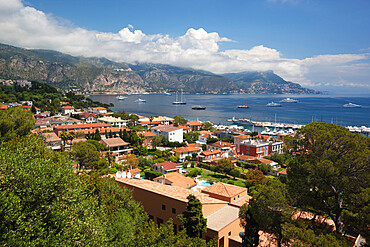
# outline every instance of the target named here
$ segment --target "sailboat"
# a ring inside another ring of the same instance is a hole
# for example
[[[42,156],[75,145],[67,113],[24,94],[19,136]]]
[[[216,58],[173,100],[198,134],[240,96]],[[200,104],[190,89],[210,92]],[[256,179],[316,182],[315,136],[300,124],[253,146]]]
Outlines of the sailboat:
[[[173,103],[172,101],[172,104],[177,105],[184,105],[187,103],[183,101],[183,90],[181,90],[181,94],[180,101],[178,101],[178,95],[176,91],[176,99]]]
[[[248,104],[247,106],[247,102],[246,100],[245,105],[243,105],[243,103],[240,105],[238,105],[238,108],[249,108]]]

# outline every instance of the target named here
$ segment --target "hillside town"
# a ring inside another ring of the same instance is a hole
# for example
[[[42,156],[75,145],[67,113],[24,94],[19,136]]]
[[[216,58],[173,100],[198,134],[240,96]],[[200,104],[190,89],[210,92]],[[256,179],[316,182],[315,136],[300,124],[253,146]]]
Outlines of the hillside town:
[[[187,210],[188,196],[193,194],[201,203],[203,216],[207,220],[206,231],[201,235],[207,242],[217,238],[217,246],[233,247],[242,246],[244,230],[240,213],[242,206],[247,207],[252,197],[249,190],[254,190],[264,179],[277,180],[287,180],[287,164],[292,158],[285,142],[289,136],[293,137],[294,133],[273,136],[244,132],[239,129],[228,126],[221,128],[209,122],[190,121],[180,116],[171,117],[163,116],[142,116],[134,114],[116,113],[104,107],[91,107],[83,109],[76,109],[67,102],[60,102],[60,112],[53,116],[47,111],[42,111],[33,105],[32,101],[15,103],[1,104],[0,109],[6,111],[11,108],[19,108],[27,112],[32,112],[35,120],[32,133],[43,140],[47,148],[57,152],[66,152],[72,154],[74,172],[78,174],[88,174],[94,170],[99,170],[99,175],[113,178],[119,186],[130,189],[134,200],[140,203],[152,221],[160,226],[171,219],[173,223],[173,229],[175,234],[182,230],[182,222],[177,216]],[[259,246],[279,246],[278,242],[271,233],[259,231]],[[294,216],[298,219],[319,221],[320,217],[309,212],[302,211]],[[319,223],[336,228],[335,223],[332,219],[324,218]],[[346,236],[354,244],[361,240],[361,235],[355,236]],[[92,152],[97,153],[99,157],[95,160],[91,160]]]

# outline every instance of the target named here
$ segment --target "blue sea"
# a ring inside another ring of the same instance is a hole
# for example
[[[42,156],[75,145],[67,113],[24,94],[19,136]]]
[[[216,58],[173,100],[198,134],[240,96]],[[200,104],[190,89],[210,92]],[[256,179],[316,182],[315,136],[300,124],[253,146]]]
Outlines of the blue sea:
[[[179,115],[191,120],[207,121],[211,121],[217,124],[227,124],[226,120],[235,116],[235,118],[245,118],[260,121],[279,122],[284,123],[307,124],[313,121],[329,122],[345,126],[370,126],[370,96],[352,97],[348,96],[334,95],[250,95],[246,94],[240,95],[201,95],[184,94],[184,101],[188,104],[184,105],[173,105],[172,102],[175,101],[175,95],[170,96],[166,96],[162,94],[151,94],[147,95],[130,95],[126,100],[117,100],[115,95],[96,95],[90,96],[91,99],[105,103],[112,103],[115,105],[110,109],[120,112],[133,113],[145,116],[167,116],[171,117]],[[266,104],[273,101],[278,102],[287,97],[299,100],[299,103],[282,103],[282,107],[267,107]],[[363,106],[360,108],[346,108],[342,106],[349,102]],[[195,105],[205,106],[207,110],[192,110],[191,107]],[[237,106],[246,102],[249,108],[240,110]],[[140,98],[145,99],[147,103],[138,103],[134,101]]]

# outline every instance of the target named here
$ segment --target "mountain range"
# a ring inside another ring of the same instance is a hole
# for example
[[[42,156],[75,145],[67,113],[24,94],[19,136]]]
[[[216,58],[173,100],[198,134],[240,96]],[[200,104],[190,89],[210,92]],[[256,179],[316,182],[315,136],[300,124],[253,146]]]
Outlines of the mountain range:
[[[119,63],[103,58],[95,58],[77,57],[51,50],[44,50],[26,49],[0,44],[0,79],[7,80],[26,80],[44,82],[64,91],[74,91],[78,93],[92,94],[101,93],[114,93],[118,94],[131,93],[153,93],[174,92],[181,89],[185,92],[192,93],[207,93],[218,94],[241,93],[264,94],[316,94],[320,92],[302,87],[296,83],[286,81],[271,71],[261,72],[257,71],[217,75],[210,72],[159,64],[137,64]]]

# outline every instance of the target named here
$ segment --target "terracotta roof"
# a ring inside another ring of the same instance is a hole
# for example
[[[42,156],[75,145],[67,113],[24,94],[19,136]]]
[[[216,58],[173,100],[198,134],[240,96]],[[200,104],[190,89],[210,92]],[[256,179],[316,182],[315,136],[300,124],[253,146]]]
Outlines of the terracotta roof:
[[[192,126],[200,126],[203,124],[196,121],[191,121],[187,123],[187,125]]]
[[[240,155],[236,157],[238,158],[237,159],[249,161],[247,160],[253,160],[257,157],[245,155]]]
[[[192,178],[188,177],[186,177],[177,172],[173,172],[171,173],[166,173],[164,178],[170,182],[171,182],[171,186],[176,186],[184,188],[188,188],[191,186],[196,184]],[[154,179],[154,181],[156,181],[160,179],[163,179],[164,175],[161,176]]]
[[[147,125],[160,124],[160,122],[156,121],[149,122],[151,121],[146,121],[144,122],[140,122],[137,124],[142,125]]]
[[[209,146],[220,147],[235,147],[235,144],[234,144],[227,142],[221,141],[217,141],[217,142],[209,144],[208,144]]]
[[[248,135],[238,135],[240,136],[235,136],[234,139],[248,139],[252,137]]]
[[[72,106],[63,106],[62,109],[74,109],[74,107]]]
[[[285,170],[281,170],[280,172],[277,173],[284,175],[287,175],[287,169],[283,169]]]
[[[199,131],[197,132],[202,135],[205,134],[212,134],[212,132],[204,130]]]
[[[201,154],[203,155],[207,155],[205,156],[210,155],[221,153],[222,152],[218,150],[214,150],[212,151],[202,151]]]
[[[157,126],[150,129],[164,132],[170,132],[175,131],[180,129],[182,129],[177,127],[165,125],[160,125],[162,126]]]
[[[182,147],[172,150],[176,153],[192,152],[197,151],[201,151],[201,147],[198,148],[191,146],[187,147]]]
[[[9,107],[6,105],[0,105],[0,109],[7,109]]]
[[[158,136],[154,133],[152,132],[148,132],[144,131],[142,132],[137,132],[138,135],[143,134],[145,138],[146,137],[151,137]]]
[[[202,144],[198,143],[192,143],[188,144],[188,147],[191,147],[196,148],[194,147],[201,148],[202,146]]]
[[[80,113],[79,116],[84,118],[87,119],[91,114],[95,119],[96,117],[96,115],[92,113]]]
[[[106,108],[102,107],[93,107],[93,109],[104,110],[106,110]]]
[[[202,190],[203,193],[210,193],[220,195],[229,198],[231,198],[247,190],[248,189],[244,188],[238,186],[227,184],[220,182],[217,183],[212,185]]]
[[[153,164],[159,167],[163,166],[163,168],[166,172],[167,171],[175,170],[182,167],[182,165],[172,162],[161,162],[163,163],[159,163]]]
[[[269,164],[275,162],[273,161],[268,159],[262,158],[260,158],[256,159],[262,163],[267,164]]]
[[[112,138],[104,139],[100,140],[109,147],[113,147],[126,146],[130,144],[126,142],[121,139],[122,138],[116,137],[118,138]]]
[[[234,205],[240,207],[245,204],[247,203],[247,205],[252,198],[251,196],[247,195],[245,195],[245,196],[232,203],[232,205]]]
[[[110,124],[102,123],[90,123],[88,124],[79,124],[65,125],[61,125],[54,128],[57,129],[81,129],[94,128],[107,127],[111,127],[111,125]]]
[[[258,138],[266,140],[270,138],[270,136],[268,135],[263,135],[259,134],[257,135],[253,138]]]
[[[61,141],[61,139],[53,132],[49,132],[51,133],[43,133],[41,134],[45,139],[46,142],[57,141]]]
[[[161,195],[184,202],[188,202],[187,197],[191,194],[195,196],[200,200],[202,204],[227,204],[226,202],[213,198],[208,195],[195,191],[175,186],[165,185],[155,182],[143,179],[133,179],[115,178],[116,181],[125,184],[138,188],[155,193]]]
[[[191,129],[191,128],[187,126],[183,126],[179,125],[178,127],[182,129]]]

